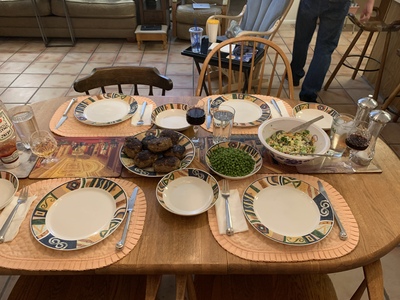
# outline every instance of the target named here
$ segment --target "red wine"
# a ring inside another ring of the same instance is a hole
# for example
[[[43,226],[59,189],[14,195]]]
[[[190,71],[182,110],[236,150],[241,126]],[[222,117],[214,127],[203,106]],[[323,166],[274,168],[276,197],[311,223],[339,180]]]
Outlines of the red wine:
[[[365,150],[369,145],[369,140],[363,136],[360,135],[356,133],[352,134],[351,134],[346,138],[346,142],[347,146],[355,150],[360,150],[358,151]]]
[[[205,111],[201,108],[195,107],[189,109],[186,114],[186,119],[189,124],[194,125],[200,125],[204,123],[205,121]]]

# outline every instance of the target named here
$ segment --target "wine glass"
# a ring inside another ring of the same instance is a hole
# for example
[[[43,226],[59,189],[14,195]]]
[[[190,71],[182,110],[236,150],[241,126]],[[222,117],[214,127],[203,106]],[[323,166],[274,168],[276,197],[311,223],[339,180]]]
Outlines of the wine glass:
[[[354,127],[348,132],[346,139],[346,144],[350,149],[351,147],[350,156],[350,161],[356,155],[358,151],[362,151],[368,148],[370,141],[371,137],[371,133],[368,129],[368,122],[362,121],[355,123]]]
[[[40,157],[44,158],[41,163],[42,166],[47,166],[50,164],[56,163],[59,159],[52,157],[53,154],[57,148],[57,142],[50,132],[42,130],[40,130],[33,133],[30,138],[30,143],[31,151],[36,155]]]
[[[186,116],[186,120],[189,124],[193,126],[194,135],[192,139],[192,141],[196,147],[199,143],[198,133],[199,125],[203,124],[205,121],[205,103],[203,100],[199,100],[196,105],[191,106],[187,111]]]

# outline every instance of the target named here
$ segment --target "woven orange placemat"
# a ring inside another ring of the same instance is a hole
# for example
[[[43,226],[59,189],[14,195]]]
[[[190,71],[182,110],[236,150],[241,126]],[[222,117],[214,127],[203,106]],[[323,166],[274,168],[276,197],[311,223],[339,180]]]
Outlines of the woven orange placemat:
[[[257,134],[259,126],[254,126],[250,127],[233,127],[232,129],[232,133],[233,135],[238,134]],[[264,95],[259,95],[255,94],[251,96],[254,96],[264,101],[269,105],[271,109],[274,109],[270,101],[273,98],[277,101],[281,100],[277,98]],[[292,109],[292,108],[286,101],[282,100],[289,115],[289,116],[293,116]],[[212,97],[210,98],[213,100],[221,95],[211,95],[201,99],[202,100],[207,104],[208,98]],[[204,123],[200,126],[206,131],[211,132],[213,131],[213,126],[212,123],[209,129],[207,129],[206,124],[207,123]]]
[[[130,136],[143,131],[150,129],[152,125],[136,126],[131,125],[130,119],[120,123],[108,126],[91,126],[78,121],[74,115],[74,110],[77,104],[89,97],[94,97],[92,96],[82,96],[77,98],[77,101],[69,111],[67,120],[58,129],[54,128],[62,116],[70,101],[64,103],[56,110],[49,123],[50,130],[56,134],[67,137],[89,137]],[[139,96],[133,96],[136,101],[141,105],[145,100],[149,104],[153,105],[153,109],[156,108],[155,102],[148,98]]]
[[[254,261],[277,262],[287,262],[319,260],[338,258],[347,254],[354,250],[358,243],[359,239],[359,229],[356,221],[349,207],[343,197],[328,183],[321,180],[340,219],[347,232],[348,236],[347,240],[343,241],[339,239],[339,230],[336,223],[327,237],[319,242],[314,244],[303,246],[294,246],[281,244],[263,236],[248,223],[249,231],[237,233],[232,236],[222,235],[219,233],[218,224],[214,207],[208,211],[209,225],[213,235],[219,244],[227,251],[239,257]],[[239,194],[242,194],[249,184],[258,179],[267,176],[277,175],[278,174],[258,174],[240,182],[238,181],[235,187],[239,190]],[[278,175],[296,177],[316,187],[318,178],[309,175],[293,174],[280,174]]]
[[[34,209],[37,204],[49,191],[58,186],[71,179],[64,178],[62,179],[53,179],[37,182],[29,186],[30,195],[36,195],[37,197],[31,206],[26,218],[21,225],[20,230],[15,239],[10,242],[1,244],[0,247],[0,267],[12,269],[19,269],[32,271],[37,270],[51,271],[56,270],[80,271],[100,268],[114,263],[126,256],[134,248],[141,236],[143,229],[146,213],[147,206],[144,192],[140,188],[137,196],[125,245],[122,250],[116,250],[115,244],[120,240],[125,222],[123,222],[115,232],[102,241],[90,247],[74,251],[61,251],[48,248],[42,245],[33,237],[30,227],[30,218]],[[136,185],[132,182],[120,179],[111,179],[123,187],[129,197]]]

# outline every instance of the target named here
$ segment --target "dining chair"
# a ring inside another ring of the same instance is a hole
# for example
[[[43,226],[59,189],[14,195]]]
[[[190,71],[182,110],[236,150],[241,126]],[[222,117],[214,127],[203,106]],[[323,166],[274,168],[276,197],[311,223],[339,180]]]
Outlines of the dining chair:
[[[139,95],[139,86],[144,86],[148,87],[148,95],[153,96],[153,86],[162,89],[162,96],[165,96],[165,91],[173,89],[173,83],[171,79],[161,74],[156,67],[125,66],[118,66],[116,67],[108,67],[94,68],[91,73],[91,74],[83,78],[76,80],[73,85],[76,92],[85,92],[88,96],[91,89],[101,88],[102,93],[106,93],[106,87],[113,86],[118,86],[118,92],[123,94],[122,85],[134,85],[134,95]]]
[[[196,96],[200,96],[204,87],[208,90],[209,94],[219,94],[236,92],[252,94],[260,94],[286,98],[294,99],[294,91],[291,67],[288,59],[282,49],[273,42],[260,37],[250,36],[242,36],[223,41],[213,48],[208,54],[202,66],[196,90]],[[252,73],[257,72],[256,65],[260,66],[259,77],[254,77]],[[286,84],[287,84],[287,95],[283,95]],[[214,66],[213,71],[209,71],[209,66]],[[287,77],[287,83],[284,81]]]
[[[286,16],[292,5],[295,0],[265,0],[261,1],[257,0],[247,0],[247,2],[244,6],[240,14],[235,16],[225,15],[213,15],[208,18],[211,19],[218,19],[222,25],[227,22],[230,23],[226,32],[221,30],[222,35],[218,38],[221,39],[243,36],[244,35],[250,35],[263,37],[267,39],[272,40]]]

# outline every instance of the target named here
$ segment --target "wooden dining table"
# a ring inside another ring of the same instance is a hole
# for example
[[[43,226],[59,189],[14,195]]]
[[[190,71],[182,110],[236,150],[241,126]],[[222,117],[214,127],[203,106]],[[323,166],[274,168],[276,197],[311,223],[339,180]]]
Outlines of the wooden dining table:
[[[147,204],[146,220],[139,242],[129,254],[117,262],[105,267],[87,272],[93,274],[147,274],[156,286],[160,274],[177,274],[177,283],[185,285],[188,275],[193,274],[205,275],[214,274],[327,274],[359,268],[363,268],[365,279],[361,287],[367,287],[369,299],[384,299],[383,272],[380,259],[388,253],[400,243],[400,207],[399,203],[400,187],[398,183],[400,176],[400,160],[383,141],[378,140],[374,160],[382,168],[382,173],[361,173],[339,174],[333,173],[313,174],[317,177],[329,183],[343,196],[357,221],[359,229],[359,241],[354,250],[343,256],[333,259],[310,260],[294,262],[262,262],[243,259],[226,251],[218,244],[210,230],[207,213],[189,217],[176,215],[164,209],[157,201],[155,190],[160,178],[134,177],[126,179],[134,182],[144,191]],[[53,114],[69,97],[62,97],[32,104],[40,128],[49,130],[49,121]],[[196,103],[200,97],[162,97],[150,96],[156,104],[175,103]],[[29,275],[62,273],[64,272],[46,272],[0,268],[0,274],[24,274]],[[39,179],[20,179],[22,185],[33,183]],[[200,135],[207,135],[211,133],[201,129]],[[235,188],[236,181],[231,181],[231,188]],[[188,135],[192,134],[190,129],[183,132]],[[290,105],[295,106],[294,101],[287,100]]]

